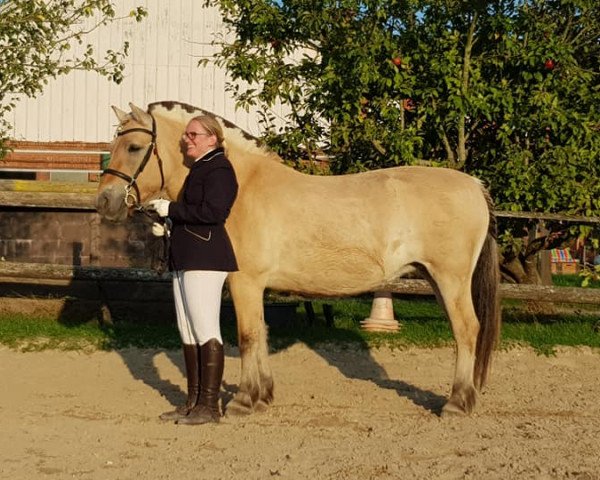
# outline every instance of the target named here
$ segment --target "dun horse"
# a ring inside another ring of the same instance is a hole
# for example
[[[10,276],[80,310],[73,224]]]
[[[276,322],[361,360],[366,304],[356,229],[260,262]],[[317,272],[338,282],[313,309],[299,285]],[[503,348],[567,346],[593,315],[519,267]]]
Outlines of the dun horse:
[[[286,167],[276,154],[258,145],[254,139],[224,119],[216,117],[224,128],[226,153],[234,167],[239,184],[239,194],[226,225],[237,256],[240,271],[230,274],[228,281],[237,316],[242,371],[238,393],[228,406],[228,411],[249,412],[273,402],[273,379],[268,360],[267,332],[263,314],[263,296],[265,288],[311,295],[341,296],[381,290],[382,285],[416,269],[430,281],[449,318],[456,343],[456,362],[452,392],[441,413],[469,414],[475,406],[477,390],[484,385],[499,332],[498,271],[495,234],[496,224],[489,195],[477,179],[450,169],[419,167],[399,167],[342,176],[310,176]],[[187,171],[180,148],[180,138],[189,119],[196,115],[212,113],[176,102],[151,103],[147,112],[131,104],[132,113],[126,113],[113,107],[120,123],[112,148],[112,156],[108,170],[100,182],[97,203],[98,212],[107,219],[120,222],[134,209],[159,196],[177,200]]]

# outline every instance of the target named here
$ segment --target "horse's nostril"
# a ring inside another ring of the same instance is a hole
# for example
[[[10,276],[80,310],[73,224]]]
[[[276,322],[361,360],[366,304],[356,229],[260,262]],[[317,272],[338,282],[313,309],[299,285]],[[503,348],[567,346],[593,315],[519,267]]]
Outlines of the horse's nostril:
[[[96,203],[96,207],[97,211],[101,213],[107,210],[108,204],[109,201],[104,191],[97,196]]]

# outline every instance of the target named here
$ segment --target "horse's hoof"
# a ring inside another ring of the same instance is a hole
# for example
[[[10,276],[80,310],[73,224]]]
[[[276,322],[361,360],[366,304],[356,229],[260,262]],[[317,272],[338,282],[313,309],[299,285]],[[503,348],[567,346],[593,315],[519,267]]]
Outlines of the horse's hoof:
[[[238,393],[234,397],[227,405],[225,411],[225,416],[245,416],[251,414],[253,411],[252,405],[248,395]]]
[[[252,407],[234,400],[232,400],[227,406],[225,411],[225,415],[230,416],[246,416],[250,414],[254,411]]]
[[[442,409],[441,414],[441,418],[458,417],[463,417],[467,415],[467,413],[464,409],[457,405],[451,402],[447,402]]]
[[[466,416],[472,413],[476,405],[477,391],[472,387],[462,389],[454,388],[452,394],[447,402],[442,409],[441,415],[442,417],[457,416]]]
[[[233,401],[228,404],[226,409],[224,412],[224,416],[228,417],[231,416],[246,416],[252,413],[254,411],[247,407]]]
[[[247,403],[242,400],[240,400],[236,397],[229,402],[226,407],[225,412],[225,416],[245,416],[257,412],[257,413],[266,411],[270,405],[267,402],[259,400],[252,406],[248,405]]]
[[[267,410],[268,410],[269,404],[263,401],[261,401],[259,400],[254,406],[254,411],[257,412],[263,412]]]

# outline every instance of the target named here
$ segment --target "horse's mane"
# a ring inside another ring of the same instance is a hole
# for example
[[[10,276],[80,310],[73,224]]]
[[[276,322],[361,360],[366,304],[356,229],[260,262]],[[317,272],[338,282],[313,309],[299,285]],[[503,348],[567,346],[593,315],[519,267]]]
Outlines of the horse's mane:
[[[227,150],[231,149],[249,154],[255,154],[271,158],[281,162],[282,160],[263,143],[257,138],[228,120],[212,112],[180,102],[174,101],[163,101],[152,103],[148,105],[148,113],[153,114],[157,114],[181,122],[186,123],[195,116],[204,115],[217,119],[222,126],[225,140],[225,146]]]

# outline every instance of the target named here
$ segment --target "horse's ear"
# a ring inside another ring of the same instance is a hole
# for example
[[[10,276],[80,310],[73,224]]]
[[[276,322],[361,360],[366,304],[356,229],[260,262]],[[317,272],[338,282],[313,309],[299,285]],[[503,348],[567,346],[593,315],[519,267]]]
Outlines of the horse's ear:
[[[152,125],[152,119],[150,115],[146,112],[132,103],[129,103],[129,105],[132,110],[133,118],[137,121],[149,127]]]
[[[128,114],[117,107],[115,106],[110,107],[112,108],[120,123],[122,124],[126,121]]]

